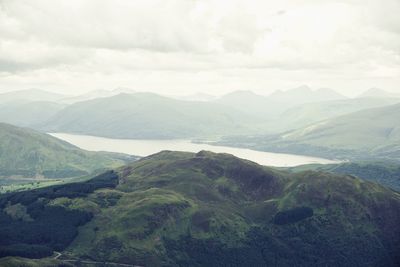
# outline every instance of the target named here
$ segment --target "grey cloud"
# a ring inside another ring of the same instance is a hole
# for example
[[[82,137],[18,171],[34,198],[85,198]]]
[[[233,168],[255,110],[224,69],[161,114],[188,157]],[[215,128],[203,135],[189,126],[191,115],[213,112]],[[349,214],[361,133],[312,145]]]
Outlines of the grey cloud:
[[[365,0],[332,1],[310,0],[295,1],[283,0],[278,2],[234,0],[230,1],[196,0],[57,0],[0,0],[0,72],[13,74],[13,82],[18,83],[18,72],[26,74],[38,70],[58,72],[60,76],[71,77],[80,76],[88,85],[97,83],[91,74],[104,81],[111,75],[121,75],[128,81],[139,72],[141,82],[156,73],[172,71],[184,77],[205,71],[211,81],[219,71],[239,69],[242,73],[280,71],[282,78],[297,71],[309,73],[301,79],[316,79],[312,73],[318,72],[335,79],[349,80],[353,77],[368,77],[377,68],[381,74],[387,68],[390,79],[397,80],[400,61],[399,55],[400,51],[400,5],[398,0]],[[53,78],[43,76],[41,82],[49,81]],[[174,78],[169,86],[178,83],[180,79]]]

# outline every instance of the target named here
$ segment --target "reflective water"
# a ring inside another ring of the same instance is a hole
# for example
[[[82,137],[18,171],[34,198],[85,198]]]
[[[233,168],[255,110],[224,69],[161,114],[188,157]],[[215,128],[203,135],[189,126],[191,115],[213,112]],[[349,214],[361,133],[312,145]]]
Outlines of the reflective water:
[[[247,159],[258,163],[264,165],[280,167],[287,167],[313,163],[328,164],[337,162],[330,160],[321,158],[298,155],[279,153],[264,152],[241,148],[237,148],[221,146],[217,146],[206,144],[199,144],[193,143],[189,140],[144,140],[122,139],[115,139],[92,136],[60,133],[49,133],[53,136],[68,142],[83,149],[91,151],[100,151],[117,152],[140,156],[147,156],[163,150],[181,151],[192,152],[198,152],[202,150],[206,150],[219,153],[229,153],[241,158]]]

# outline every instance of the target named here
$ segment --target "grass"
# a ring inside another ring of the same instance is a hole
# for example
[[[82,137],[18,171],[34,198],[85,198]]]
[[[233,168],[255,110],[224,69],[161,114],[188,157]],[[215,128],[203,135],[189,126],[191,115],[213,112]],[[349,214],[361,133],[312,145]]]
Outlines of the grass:
[[[21,128],[6,124],[0,122],[0,178],[16,177],[21,178],[33,178],[40,179],[45,178],[56,179],[73,178],[87,175],[99,170],[119,167],[131,159],[126,155],[98,152],[93,152],[85,151],[49,135],[41,133],[25,128]]]
[[[398,263],[395,252],[398,248],[400,232],[397,226],[400,222],[400,195],[391,190],[355,177],[314,171],[305,171],[294,173],[264,167],[229,155],[200,152],[196,154],[165,151],[117,169],[118,181],[115,187],[99,187],[84,194],[71,195],[60,188],[52,193],[51,187],[46,190],[46,206],[59,207],[66,211],[78,211],[93,214],[92,220],[79,228],[78,235],[65,251],[70,254],[82,258],[150,266],[191,266],[250,265],[258,266],[273,265],[278,261],[282,265],[292,266],[327,265],[356,265],[365,264],[373,266],[381,264],[392,266]],[[27,219],[22,206],[13,206],[8,212]],[[79,193],[79,183],[70,187]],[[105,179],[109,176],[102,176],[101,183],[109,184]],[[279,223],[275,223],[277,214],[282,214]]]

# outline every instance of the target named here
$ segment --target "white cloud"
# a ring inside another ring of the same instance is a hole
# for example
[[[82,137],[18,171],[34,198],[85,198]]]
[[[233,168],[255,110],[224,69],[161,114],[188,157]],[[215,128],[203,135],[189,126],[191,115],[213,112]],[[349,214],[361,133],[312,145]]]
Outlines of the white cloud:
[[[140,90],[150,90],[173,94],[201,90],[219,93],[237,89],[252,89],[267,93],[272,90],[304,83],[324,87],[337,87],[345,93],[358,91],[374,86],[392,90],[399,90],[400,72],[400,2],[396,0],[338,1],[305,0],[301,1],[254,1],[234,0],[230,1],[194,0],[137,0],[133,1],[111,0],[18,0],[0,0],[0,90],[21,89],[28,87],[39,87],[76,93],[93,89],[109,89],[120,86],[133,87]]]

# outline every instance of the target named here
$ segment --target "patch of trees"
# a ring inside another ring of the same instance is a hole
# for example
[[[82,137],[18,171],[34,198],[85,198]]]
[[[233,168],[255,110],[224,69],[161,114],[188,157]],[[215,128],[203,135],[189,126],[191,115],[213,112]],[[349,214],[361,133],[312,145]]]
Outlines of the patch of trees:
[[[309,217],[313,216],[313,209],[308,207],[297,207],[291,209],[279,212],[275,215],[274,219],[274,223],[278,225],[281,225],[293,223],[300,221]]]
[[[280,234],[271,234],[267,228],[255,227],[250,230],[242,241],[232,244],[226,244],[216,237],[205,239],[198,239],[189,235],[176,239],[162,239],[166,250],[166,261],[164,265],[171,266],[262,266],[394,266],[398,266],[399,262],[392,258],[381,244],[374,242],[375,237],[360,233],[349,233],[345,231],[329,231],[319,228],[317,232],[307,227],[300,230],[294,226],[288,225],[286,231]]]
[[[19,256],[33,258],[38,258],[51,255],[53,250],[63,250],[71,243],[78,233],[77,228],[91,220],[92,214],[88,212],[80,210],[70,210],[60,206],[52,206],[48,204],[51,199],[62,197],[72,198],[85,196],[97,189],[108,187],[115,187],[119,181],[116,172],[110,171],[84,182],[60,185],[28,191],[5,194],[0,197],[0,257],[9,256]],[[26,206],[26,212],[30,216],[31,220],[14,219],[3,210],[8,205],[18,204]]]
[[[86,175],[89,173],[87,172],[82,170],[76,169],[67,169],[63,170],[44,170],[42,173],[42,175],[48,178],[63,178],[76,177]]]
[[[349,174],[357,176],[367,180],[373,181],[381,184],[385,186],[390,187],[400,192],[400,168],[398,163],[395,163],[386,165],[378,162],[379,163],[367,163],[363,164],[355,163],[346,163],[337,165],[330,169],[327,170],[334,173],[343,174]]]
[[[114,188],[118,183],[118,175],[113,171],[108,171],[84,182],[70,183],[61,185],[57,185],[43,188],[36,189],[29,191],[18,192],[12,193],[8,193],[0,196],[0,208],[4,208],[7,203],[13,204],[20,203],[24,205],[28,205],[33,202],[40,198],[53,199],[63,197],[74,198],[79,197],[83,197],[89,194],[98,189],[103,188]]]
[[[69,244],[77,236],[77,227],[89,221],[93,217],[90,213],[78,210],[68,210],[62,207],[54,206],[48,206],[45,200],[38,200],[28,206],[28,214],[32,217],[32,221],[14,220],[8,215],[0,211],[0,239],[1,255],[7,256],[41,257],[45,254],[49,255],[49,251],[65,249]],[[34,249],[37,245],[39,250],[37,254],[31,254],[24,252],[24,248]]]
[[[48,178],[63,178],[76,177],[86,175],[89,173],[87,172],[82,170],[76,169],[63,169],[61,170],[45,170],[40,173],[41,174],[45,177]],[[13,169],[9,170],[3,169],[1,170],[0,171],[0,176],[5,176],[20,175],[24,177],[34,177],[38,174],[36,170],[17,170]]]
[[[17,244],[12,244],[14,245],[5,246],[1,246],[0,249],[0,257],[12,256],[16,256],[28,258],[41,258],[49,256],[53,254],[53,250],[50,248],[46,246],[39,245]]]

